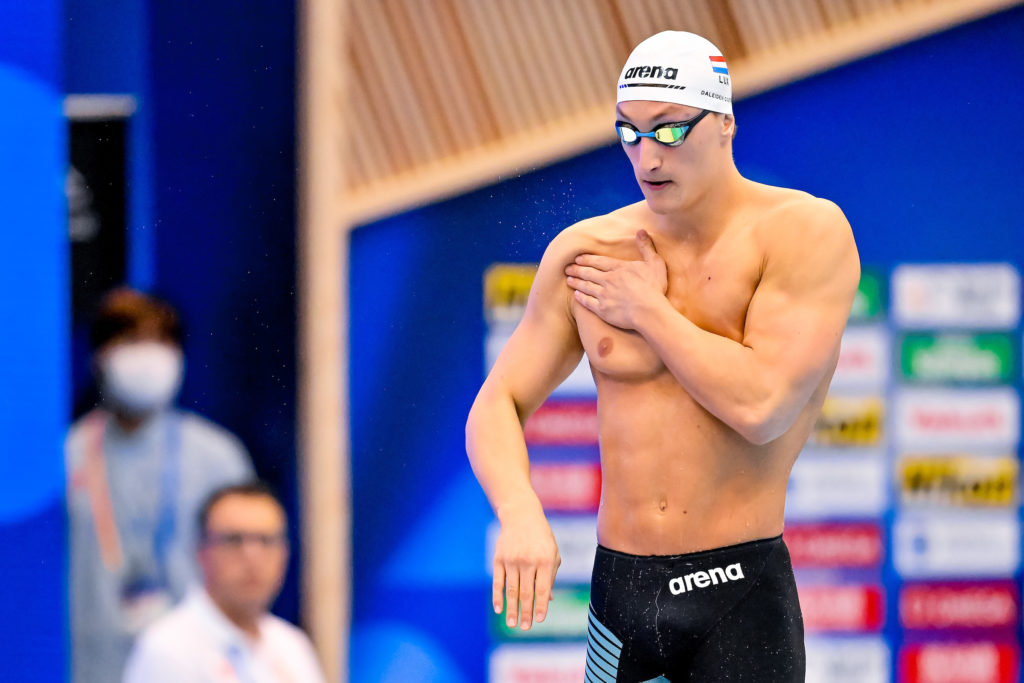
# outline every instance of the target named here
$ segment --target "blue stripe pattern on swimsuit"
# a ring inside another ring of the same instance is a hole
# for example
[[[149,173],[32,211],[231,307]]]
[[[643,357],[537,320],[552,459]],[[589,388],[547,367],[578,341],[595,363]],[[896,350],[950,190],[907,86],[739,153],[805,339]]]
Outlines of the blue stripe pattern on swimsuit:
[[[598,620],[591,609],[589,616],[587,657],[586,672],[586,683],[615,683],[619,666],[619,660],[622,648],[622,641],[603,625]]]

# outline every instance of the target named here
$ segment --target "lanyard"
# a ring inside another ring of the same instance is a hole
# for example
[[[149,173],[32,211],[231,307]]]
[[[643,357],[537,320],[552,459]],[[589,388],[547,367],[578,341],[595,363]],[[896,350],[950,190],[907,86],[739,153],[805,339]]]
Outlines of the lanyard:
[[[123,544],[117,526],[109,484],[106,461],[103,451],[103,440],[110,418],[106,412],[96,409],[87,416],[87,434],[91,437],[86,440],[85,482],[103,562],[108,571],[117,571],[124,566]],[[170,410],[165,421],[164,434],[164,446],[161,459],[160,495],[157,522],[153,539],[154,555],[161,573],[166,574],[166,555],[175,535],[177,520],[177,502],[179,489],[182,431],[181,416]]]

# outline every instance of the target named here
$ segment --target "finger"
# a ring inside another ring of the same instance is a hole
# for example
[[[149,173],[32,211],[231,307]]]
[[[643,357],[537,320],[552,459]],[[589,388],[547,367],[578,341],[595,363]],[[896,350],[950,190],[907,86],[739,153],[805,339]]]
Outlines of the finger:
[[[649,261],[654,257],[658,255],[652,239],[646,230],[640,229],[636,234],[636,239],[638,248],[644,261]]]
[[[538,623],[543,622],[546,617],[549,602],[553,599],[552,593],[554,580],[555,570],[551,565],[539,567],[536,579],[535,586],[535,621]]]
[[[532,625],[534,606],[534,587],[536,575],[536,571],[534,567],[523,568],[520,574],[520,601],[521,605],[520,616],[520,624],[523,631],[528,630]]]
[[[493,607],[496,614],[501,614],[504,602],[505,570],[503,564],[495,563],[493,575],[494,573],[492,588],[492,597]]]
[[[519,575],[518,568],[511,566],[506,569],[505,589],[506,605],[506,623],[511,629],[516,626],[518,619],[519,591]]]
[[[597,298],[586,294],[578,290],[573,290],[574,299],[588,310],[599,315],[598,310],[599,302]]]
[[[581,254],[576,257],[575,262],[577,265],[590,267],[602,271],[606,272],[615,268],[624,263],[621,260],[609,257],[591,254]]]
[[[605,272],[595,268],[573,264],[566,267],[565,272],[567,276],[575,277],[588,280],[593,282],[604,283],[607,276]]]
[[[602,289],[602,285],[575,277],[569,276],[571,277],[567,277],[567,284],[573,289],[589,295],[592,297],[597,297],[600,293]]]

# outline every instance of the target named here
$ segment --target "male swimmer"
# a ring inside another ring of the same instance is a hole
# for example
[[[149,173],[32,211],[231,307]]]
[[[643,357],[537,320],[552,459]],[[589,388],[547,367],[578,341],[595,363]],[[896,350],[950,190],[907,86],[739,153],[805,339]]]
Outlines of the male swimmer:
[[[735,130],[728,69],[721,52],[705,38],[685,32],[662,32],[640,43],[629,57],[618,81],[616,128],[645,200],[573,225],[554,238],[543,256],[524,316],[480,390],[467,422],[467,449],[474,470],[501,524],[494,557],[493,607],[499,613],[504,605],[509,626],[544,620],[561,556],[531,481],[522,424],[587,353],[597,388],[603,482],[591,595],[586,681],[593,683],[660,681],[803,682],[805,664],[802,620],[788,551],[781,537],[787,479],[821,409],[837,361],[841,337],[859,280],[859,259],[850,226],[837,205],[799,191],[760,184],[741,177],[731,155]]]

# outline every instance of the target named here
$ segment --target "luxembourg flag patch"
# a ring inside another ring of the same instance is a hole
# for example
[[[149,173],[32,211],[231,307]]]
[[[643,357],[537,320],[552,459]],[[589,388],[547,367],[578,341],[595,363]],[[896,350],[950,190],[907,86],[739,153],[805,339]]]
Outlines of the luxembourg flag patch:
[[[720,74],[728,75],[728,70],[724,56],[710,56],[711,65],[714,72]]]

